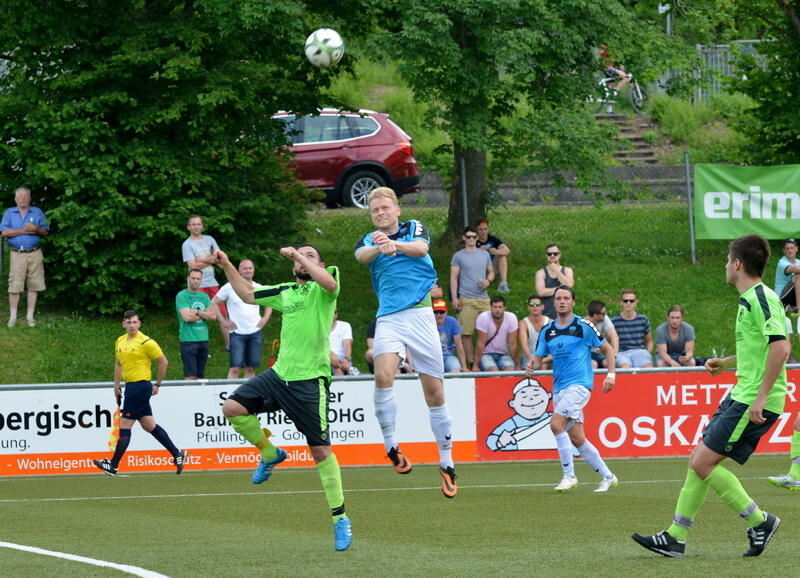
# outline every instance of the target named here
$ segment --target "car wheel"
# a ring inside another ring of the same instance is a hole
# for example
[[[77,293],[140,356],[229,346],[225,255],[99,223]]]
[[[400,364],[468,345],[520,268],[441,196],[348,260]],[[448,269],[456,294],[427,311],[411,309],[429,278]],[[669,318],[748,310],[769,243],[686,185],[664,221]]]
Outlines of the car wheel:
[[[344,183],[342,192],[343,205],[366,209],[368,206],[368,197],[372,190],[379,187],[385,186],[385,179],[377,173],[370,171],[358,171],[349,176]]]

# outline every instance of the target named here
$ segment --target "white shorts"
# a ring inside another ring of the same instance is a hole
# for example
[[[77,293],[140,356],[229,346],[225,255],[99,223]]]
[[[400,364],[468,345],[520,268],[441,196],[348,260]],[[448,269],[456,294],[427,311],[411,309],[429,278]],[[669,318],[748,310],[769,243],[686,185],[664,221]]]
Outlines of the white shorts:
[[[444,366],[440,340],[432,307],[419,307],[406,309],[401,311],[377,318],[374,338],[373,353],[375,358],[385,353],[395,353],[402,358],[406,358],[406,347],[411,352],[414,370],[419,373],[442,379],[444,374]]]
[[[585,387],[580,385],[570,385],[554,394],[554,412],[576,422],[583,423],[583,409],[589,402],[591,395],[591,391]]]

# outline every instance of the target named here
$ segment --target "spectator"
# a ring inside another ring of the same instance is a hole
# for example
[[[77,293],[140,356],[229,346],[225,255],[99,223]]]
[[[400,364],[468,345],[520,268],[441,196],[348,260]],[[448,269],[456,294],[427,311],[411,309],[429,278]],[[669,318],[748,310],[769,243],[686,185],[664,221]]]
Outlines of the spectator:
[[[521,319],[519,323],[519,342],[521,350],[521,358],[520,367],[524,368],[533,357],[533,352],[535,351],[540,332],[544,326],[553,320],[543,314],[543,301],[541,297],[537,295],[530,295],[527,302],[529,314]],[[550,365],[552,361],[552,355],[548,355],[542,359],[542,365],[541,369],[545,370],[550,369]]]
[[[445,300],[441,299],[437,299],[433,301],[433,309],[436,319],[437,327],[441,343],[444,362],[445,373],[457,373],[467,369],[466,359],[461,334],[461,329],[457,321],[454,317],[447,315],[447,304]]]
[[[462,339],[467,361],[473,365],[477,364],[477,360],[473,359],[473,336],[475,329],[475,321],[478,315],[490,309],[490,303],[487,290],[494,277],[494,272],[490,255],[485,251],[477,250],[478,233],[473,228],[468,226],[461,237],[465,247],[455,253],[451,259],[450,276],[450,288],[452,304],[459,313],[459,321],[463,337]]]
[[[517,344],[519,324],[515,315],[506,311],[506,302],[503,296],[493,296],[491,300],[491,310],[480,314],[477,319],[476,324],[478,338],[475,356],[472,367],[472,371],[512,371],[520,368],[515,361],[517,357]]]
[[[244,368],[244,377],[249,379],[256,376],[256,370],[259,366],[263,341],[262,329],[268,322],[272,313],[272,308],[265,307],[262,316],[261,309],[258,305],[246,303],[238,296],[230,283],[226,283],[212,299],[212,304],[217,305],[217,319],[221,327],[225,327],[230,336],[229,347],[230,367],[227,379],[237,379]],[[244,258],[239,264],[238,270],[241,276],[255,288],[263,287],[253,281],[255,271],[253,261]],[[227,306],[229,318],[225,317],[220,309],[223,304]]]
[[[182,244],[182,258],[189,270],[194,269],[200,270],[202,274],[202,279],[199,290],[207,294],[211,300],[219,292],[219,284],[215,277],[213,265],[217,263],[216,251],[220,248],[213,237],[203,234],[204,226],[202,219],[199,215],[191,215],[187,221],[187,225],[190,235]],[[220,328],[225,342],[226,349],[229,349],[229,333],[227,328],[221,324]],[[224,318],[228,318],[228,312],[225,303],[220,303],[219,308]]]
[[[775,279],[775,292],[780,298],[788,313],[797,313],[800,308],[800,291],[797,291],[797,286],[800,281],[800,263],[797,259],[798,245],[797,240],[790,238],[783,242],[783,255],[777,265]]]
[[[556,318],[556,311],[554,305],[554,295],[557,288],[563,285],[574,289],[574,273],[572,268],[563,266],[560,263],[561,252],[558,244],[550,244],[546,248],[547,265],[535,272],[535,289],[538,295],[543,299],[544,305],[543,314],[551,318]]]
[[[443,299],[444,295],[444,292],[437,280],[429,293],[431,299]]]
[[[202,272],[196,269],[191,269],[187,277],[187,288],[178,293],[176,297],[176,306],[179,322],[179,340],[185,380],[203,379],[209,352],[209,338],[207,321],[217,318],[217,307],[211,304],[210,297],[199,289],[202,278]]]
[[[694,328],[690,324],[683,322],[684,312],[681,306],[675,305],[668,309],[668,321],[659,325],[656,330],[655,342],[657,355],[656,366],[663,367],[695,366],[696,362],[694,358],[695,334]]]
[[[628,288],[621,291],[621,313],[613,318],[612,322],[617,332],[619,340],[619,353],[616,360],[617,367],[623,368],[638,367],[653,367],[652,361],[653,341],[648,318],[635,310],[638,301],[636,293]]]
[[[489,223],[487,219],[480,219],[476,225],[476,230],[478,234],[477,248],[488,251],[491,256],[495,277],[499,277],[500,281],[498,287],[498,291],[502,293],[509,293],[510,289],[508,282],[508,258],[511,249],[498,238],[490,234]]]
[[[587,315],[584,319],[588,320],[596,327],[598,331],[609,343],[612,347],[616,356],[619,350],[619,341],[617,333],[613,323],[607,314],[607,310],[605,305],[602,301],[592,300],[587,307]],[[594,368],[607,368],[606,358],[602,353],[601,348],[592,348],[591,353],[592,364]]]
[[[359,375],[360,373],[356,367],[352,365],[352,347],[353,341],[351,325],[347,322],[338,319],[338,309],[334,314],[333,324],[329,336],[331,364],[331,371],[332,375]]]
[[[34,316],[38,294],[46,289],[42,253],[40,245],[42,237],[47,236],[49,232],[44,212],[37,207],[31,207],[31,190],[20,186],[15,192],[16,207],[9,208],[4,212],[0,226],[1,235],[6,238],[11,253],[8,290],[9,298],[9,319],[7,324],[10,329],[16,325],[20,294],[27,284],[27,323],[30,328],[36,325]]]

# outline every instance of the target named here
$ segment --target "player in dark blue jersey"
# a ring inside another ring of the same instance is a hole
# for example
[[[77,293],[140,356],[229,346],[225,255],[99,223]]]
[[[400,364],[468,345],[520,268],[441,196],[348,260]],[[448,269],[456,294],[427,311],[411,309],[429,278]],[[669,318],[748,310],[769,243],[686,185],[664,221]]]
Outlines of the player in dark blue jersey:
[[[395,433],[397,408],[393,387],[395,373],[407,350],[412,354],[415,369],[419,375],[430,416],[430,424],[439,448],[441,484],[443,494],[450,499],[456,496],[457,489],[452,452],[452,420],[445,401],[443,381],[444,368],[440,340],[429,293],[436,281],[436,272],[428,252],[430,239],[427,230],[418,220],[398,221],[401,212],[394,190],[380,186],[371,192],[368,202],[371,219],[377,230],[367,234],[356,245],[355,256],[358,262],[369,265],[374,288],[379,300],[373,351],[375,371],[375,413],[382,430],[387,455],[397,473],[406,474],[412,470],[412,464],[399,448]]]
[[[572,445],[576,447],[587,464],[600,474],[602,480],[595,492],[605,492],[618,484],[617,477],[610,471],[597,450],[585,437],[583,422],[583,408],[589,403],[594,379],[591,357],[591,349],[599,346],[609,361],[609,367],[614,367],[615,355],[613,348],[602,336],[591,322],[574,315],[575,295],[572,287],[560,286],[554,295],[557,318],[544,326],[540,333],[536,349],[526,368],[528,374],[540,368],[542,360],[546,355],[552,355],[554,380],[554,412],[551,419],[551,429],[555,437],[564,476],[555,491],[566,491],[579,484],[574,472]],[[608,392],[614,387],[615,373],[609,372],[603,382],[603,392]]]

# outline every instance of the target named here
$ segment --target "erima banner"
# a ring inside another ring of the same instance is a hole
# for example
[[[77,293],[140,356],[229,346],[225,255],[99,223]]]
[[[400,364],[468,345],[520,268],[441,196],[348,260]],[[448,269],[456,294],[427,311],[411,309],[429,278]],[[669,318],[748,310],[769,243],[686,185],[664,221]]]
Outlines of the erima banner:
[[[758,234],[768,239],[781,239],[797,236],[797,228],[800,217],[800,165],[789,165],[766,167],[747,167],[707,164],[696,164],[695,169],[695,207],[696,237],[700,239],[734,239],[746,234]]]

